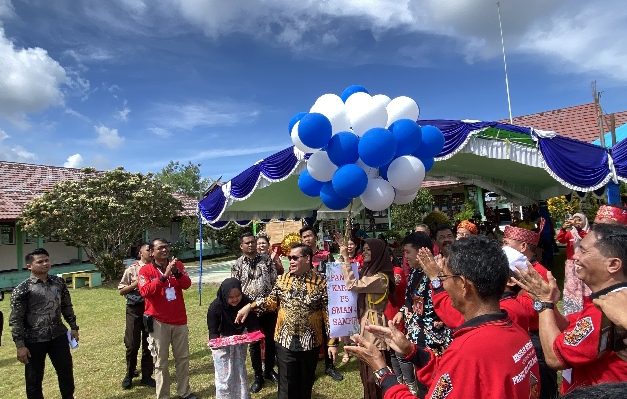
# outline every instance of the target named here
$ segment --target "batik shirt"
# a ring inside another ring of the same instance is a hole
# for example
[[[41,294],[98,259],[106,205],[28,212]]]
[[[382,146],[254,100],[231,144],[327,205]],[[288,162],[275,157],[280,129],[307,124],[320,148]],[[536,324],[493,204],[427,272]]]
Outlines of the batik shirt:
[[[253,309],[272,312],[278,311],[276,327],[274,336],[276,343],[292,351],[307,351],[320,347],[323,343],[323,329],[329,332],[329,322],[327,310],[328,302],[327,285],[326,280],[320,273],[310,270],[300,277],[287,272],[279,277],[270,294],[265,298],[257,299],[253,304]],[[331,346],[335,345],[336,340],[332,339],[327,343]]]
[[[253,300],[265,297],[270,293],[277,280],[277,271],[271,258],[266,254],[258,254],[253,258],[242,256],[237,259],[231,270],[231,276],[238,279],[241,283],[243,293]]]
[[[406,331],[407,338],[412,342],[422,347],[426,347],[430,348],[437,354],[441,353],[451,342],[451,331],[440,319],[435,312],[430,291],[430,280],[421,269],[411,269],[405,299],[405,304],[400,310],[403,315]]]
[[[17,347],[24,347],[25,343],[48,342],[66,333],[67,329],[61,320],[62,315],[72,330],[78,330],[69,291],[63,279],[57,276],[49,275],[46,282],[32,275],[13,290],[11,298],[11,313],[9,322],[12,327],[12,336]]]

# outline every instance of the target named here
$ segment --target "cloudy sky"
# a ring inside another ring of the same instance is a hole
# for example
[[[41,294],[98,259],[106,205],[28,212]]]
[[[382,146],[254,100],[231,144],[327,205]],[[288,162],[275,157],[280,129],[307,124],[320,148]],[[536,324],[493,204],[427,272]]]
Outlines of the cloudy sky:
[[[294,113],[308,110],[317,97],[325,93],[339,93],[350,84],[363,84],[374,94],[409,95],[420,104],[422,118],[495,120],[508,117],[496,5],[494,0],[331,0],[273,0],[241,1],[203,0],[0,0],[0,160],[104,169],[120,166],[132,171],[158,171],[171,160],[200,163],[204,176],[229,178],[261,158],[290,145],[287,123]],[[591,102],[591,81],[596,79],[605,112],[627,111],[627,40],[627,8],[622,0],[603,1],[501,0],[501,6],[514,116]]]

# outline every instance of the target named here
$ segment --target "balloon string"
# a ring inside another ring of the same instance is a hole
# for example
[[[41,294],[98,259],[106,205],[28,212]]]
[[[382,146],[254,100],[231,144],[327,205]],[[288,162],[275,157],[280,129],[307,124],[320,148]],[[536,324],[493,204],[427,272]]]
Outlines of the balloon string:
[[[351,228],[351,216],[353,204],[353,200],[352,199],[349,206],[347,218],[345,224],[344,245],[348,247],[348,241],[349,241],[351,237],[350,237],[352,229]]]

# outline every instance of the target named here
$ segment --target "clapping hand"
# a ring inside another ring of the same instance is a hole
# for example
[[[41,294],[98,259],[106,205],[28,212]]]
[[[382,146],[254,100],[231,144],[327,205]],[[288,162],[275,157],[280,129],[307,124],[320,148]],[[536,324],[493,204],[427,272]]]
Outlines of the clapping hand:
[[[535,270],[528,261],[526,269],[519,269],[514,272],[514,281],[534,297],[544,302],[558,303],[560,296],[560,292],[556,280],[550,271],[547,274],[548,282],[544,280],[540,274]]]
[[[442,265],[443,259],[440,254],[436,259],[433,255],[429,249],[425,247],[418,249],[417,260],[423,270],[428,277],[432,279],[442,272]]]

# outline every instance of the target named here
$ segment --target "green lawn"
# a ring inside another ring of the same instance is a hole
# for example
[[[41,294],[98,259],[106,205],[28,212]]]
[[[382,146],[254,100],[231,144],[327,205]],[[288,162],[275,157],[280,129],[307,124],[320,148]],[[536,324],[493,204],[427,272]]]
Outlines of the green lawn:
[[[85,399],[107,399],[111,398],[142,399],[154,397],[154,391],[146,387],[136,385],[130,390],[124,390],[119,386],[125,372],[125,348],[123,343],[124,327],[124,299],[118,295],[114,285],[91,289],[85,288],[70,290],[81,335],[79,348],[73,352],[76,389],[76,398]],[[190,330],[190,368],[192,389],[202,398],[215,398],[214,377],[214,370],[210,351],[206,346],[207,337],[206,312],[208,305],[215,296],[216,286],[204,285],[203,303],[199,306],[198,286],[194,285],[185,293]],[[24,398],[24,366],[16,360],[16,351],[11,338],[8,320],[10,309],[9,298],[7,294],[4,301],[0,301],[0,308],[5,316],[5,325],[0,348],[0,397],[10,399]],[[319,378],[314,387],[314,398],[352,398],[362,396],[362,391],[357,360],[353,359],[349,364],[338,368],[344,373],[345,379],[341,382],[336,382],[324,374],[324,363],[320,361],[317,373]],[[46,375],[44,381],[44,395],[48,398],[55,398],[59,396],[56,375],[49,361],[46,366]],[[267,382],[262,391],[251,397],[267,399],[276,397],[276,386]],[[172,395],[177,392],[172,388]]]

